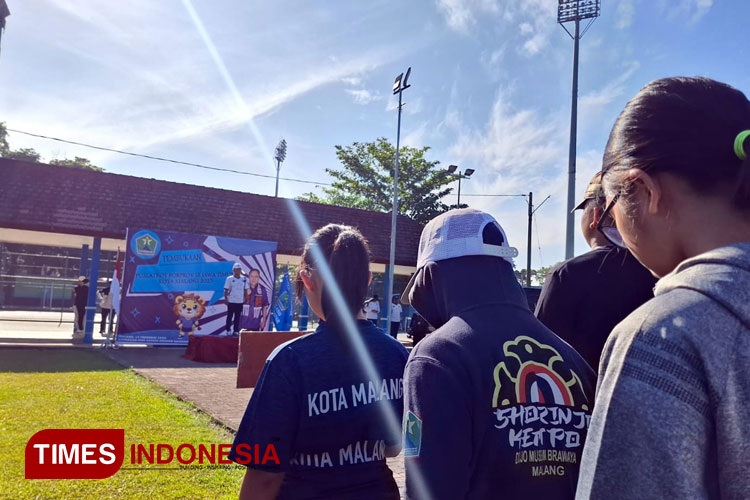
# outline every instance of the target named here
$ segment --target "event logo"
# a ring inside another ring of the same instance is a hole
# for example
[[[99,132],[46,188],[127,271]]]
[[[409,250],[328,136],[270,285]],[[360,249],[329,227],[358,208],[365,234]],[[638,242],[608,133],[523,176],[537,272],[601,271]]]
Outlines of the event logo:
[[[494,371],[495,388],[492,407],[497,408],[520,404],[554,405],[572,407],[587,402],[579,376],[566,365],[558,351],[550,346],[542,344],[528,336],[518,336],[514,340],[506,342],[503,347],[505,359],[497,364]]]
[[[161,242],[158,236],[153,231],[143,230],[135,234],[132,239],[132,250],[137,256],[143,259],[149,259],[159,254],[161,247]]]
[[[28,441],[25,451],[25,479],[103,479],[111,476],[120,469],[124,458],[124,429],[45,429],[34,434]]]

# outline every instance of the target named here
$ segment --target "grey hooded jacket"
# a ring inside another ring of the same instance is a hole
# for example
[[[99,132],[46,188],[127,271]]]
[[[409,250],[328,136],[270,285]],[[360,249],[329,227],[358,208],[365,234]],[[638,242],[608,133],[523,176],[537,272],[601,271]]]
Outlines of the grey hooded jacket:
[[[685,261],[657,283],[654,298],[635,311],[617,326],[608,340],[602,355],[595,406],[583,455],[576,499],[750,499],[750,243],[739,243],[716,249]]]

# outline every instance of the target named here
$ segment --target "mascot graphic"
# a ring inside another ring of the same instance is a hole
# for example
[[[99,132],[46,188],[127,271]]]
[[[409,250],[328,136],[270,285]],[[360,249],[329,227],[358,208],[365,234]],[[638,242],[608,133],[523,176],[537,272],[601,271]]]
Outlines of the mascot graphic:
[[[530,337],[521,335],[503,345],[504,360],[496,365],[494,372],[495,389],[493,399],[493,409],[523,404],[554,405],[572,407],[588,410],[591,406],[583,390],[580,377],[565,364],[560,354],[555,348],[541,343]]]
[[[193,293],[176,296],[173,311],[178,318],[176,322],[179,329],[179,336],[182,337],[186,334],[190,335],[194,334],[199,324],[198,320],[202,317],[206,310],[205,300]]]

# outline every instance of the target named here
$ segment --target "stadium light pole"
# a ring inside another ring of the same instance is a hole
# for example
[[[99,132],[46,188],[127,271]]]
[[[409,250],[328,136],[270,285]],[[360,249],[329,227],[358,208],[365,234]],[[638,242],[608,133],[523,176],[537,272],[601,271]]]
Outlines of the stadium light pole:
[[[566,242],[565,259],[571,259],[574,254],[574,229],[575,217],[572,211],[575,205],[576,144],[577,128],[578,69],[579,65],[579,41],[600,14],[600,0],[558,0],[558,22],[574,41],[571,118],[569,152],[567,205],[566,228]],[[570,22],[574,22],[574,31],[572,35],[565,24]],[[585,28],[580,31],[580,22],[587,19],[589,20]]]
[[[400,133],[402,106],[402,92],[410,87],[408,81],[411,71],[411,67],[408,67],[406,74],[402,73],[397,76],[393,86],[393,95],[398,94],[398,109],[397,136],[394,173],[393,190],[393,198],[391,232],[390,249],[388,276],[387,301],[387,318],[386,329],[390,326],[392,311],[392,300],[394,285],[395,249],[398,206],[398,188],[399,166]]]
[[[527,240],[527,256],[526,279],[526,286],[531,287],[531,257],[532,253],[531,249],[532,243],[532,226],[534,213],[550,198],[549,194],[536,208],[533,204],[533,192],[529,192],[527,201],[528,207],[528,217]]]
[[[287,148],[286,140],[282,138],[278,144],[275,150],[275,158],[277,162],[276,168],[277,168],[276,182],[275,193],[275,197],[278,197],[279,178],[280,172],[280,167],[281,163],[285,160]]]
[[[449,165],[447,171],[451,174],[455,174],[458,179],[458,198],[456,208],[460,208],[461,183],[461,180],[469,178],[475,171],[474,169],[467,169],[463,172],[460,171],[456,165]],[[454,173],[458,170],[458,174]]]

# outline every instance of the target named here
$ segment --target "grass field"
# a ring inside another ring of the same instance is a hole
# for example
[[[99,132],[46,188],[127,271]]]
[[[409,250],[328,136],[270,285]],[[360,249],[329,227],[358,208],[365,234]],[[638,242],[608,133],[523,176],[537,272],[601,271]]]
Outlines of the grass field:
[[[107,480],[24,480],[24,449],[29,438],[37,431],[48,428],[125,428],[125,468],[130,462],[130,443],[194,444],[231,443],[233,436],[190,405],[179,400],[151,382],[109,360],[97,352],[77,349],[28,349],[0,348],[0,498],[31,499],[196,499],[237,498],[243,471],[235,469],[167,470],[121,470]]]

